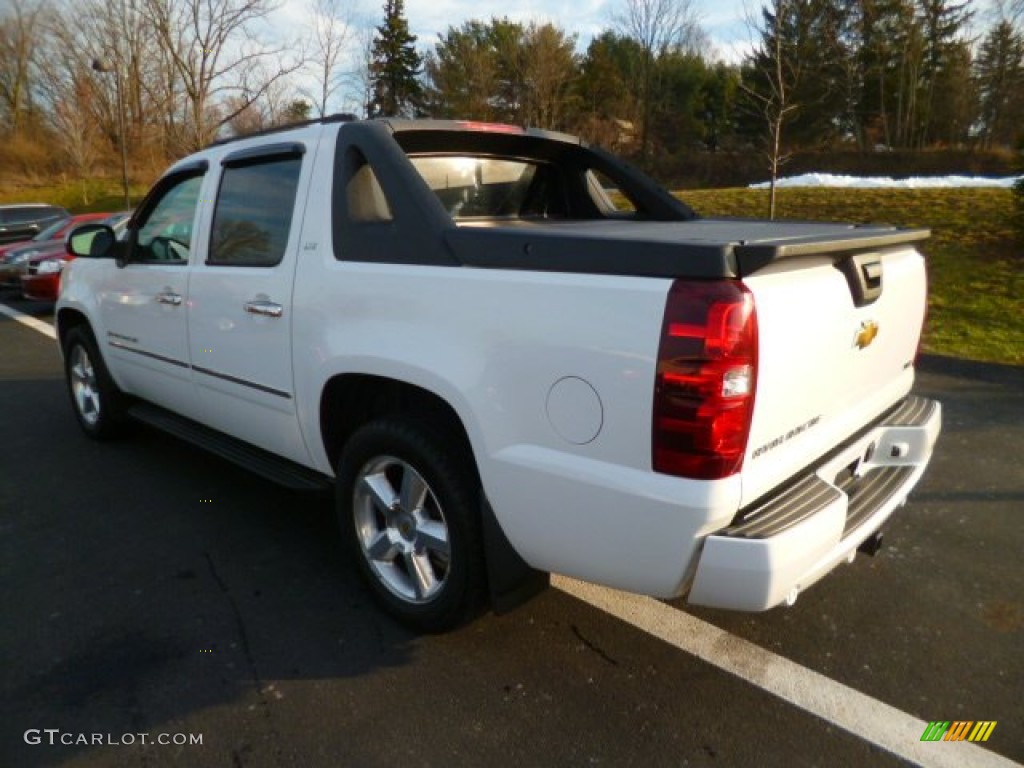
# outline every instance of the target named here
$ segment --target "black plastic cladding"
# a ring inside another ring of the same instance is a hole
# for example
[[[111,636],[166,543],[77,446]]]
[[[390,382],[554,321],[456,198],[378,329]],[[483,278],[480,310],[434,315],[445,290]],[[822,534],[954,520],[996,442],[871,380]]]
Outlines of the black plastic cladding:
[[[429,187],[412,165],[384,122],[367,121],[345,125],[338,133],[334,167],[332,203],[332,235],[336,259],[350,261],[445,266],[461,265],[448,246],[445,234],[455,226]],[[364,158],[374,172],[391,209],[392,219],[388,221],[358,222],[349,217],[347,198],[342,192],[358,167],[360,158]]]
[[[508,133],[467,129],[457,123],[368,121],[345,124],[338,132],[333,184],[341,191],[364,157],[371,166],[394,214],[390,221],[351,222],[345,194],[332,195],[332,232],[337,260],[668,278],[735,279],[749,275],[781,259],[828,256],[838,261],[850,254],[916,242],[928,237],[928,231],[803,222],[767,222],[755,220],[702,219],[645,175],[610,154],[561,137],[536,132]],[[567,169],[568,217],[534,220],[490,220],[457,226],[411,163],[406,153],[441,154],[447,151],[514,156],[546,161]],[[639,209],[636,215],[612,216],[598,209],[583,185],[583,170],[599,170],[622,188]]]
[[[540,224],[532,232],[499,225],[488,229],[458,228],[408,159],[408,154],[450,151],[515,156],[556,163],[575,171],[568,174],[570,206],[575,218],[586,222],[606,219],[587,194],[583,181],[584,171],[594,167],[628,189],[647,221],[685,222],[695,217],[691,210],[634,169],[613,156],[567,141],[534,134],[507,134],[459,129],[435,122],[422,129],[403,122],[396,134],[386,122],[368,121],[345,125],[338,133],[333,182],[335,190],[342,190],[364,159],[371,166],[394,214],[390,221],[358,222],[351,219],[345,194],[333,194],[332,235],[338,260],[390,263],[632,275],[643,274],[667,275],[679,272],[680,250],[712,257],[716,267],[706,271],[693,264],[689,267],[707,277],[722,276],[722,248],[646,242],[643,256],[638,256],[637,241],[611,240],[574,233],[554,234]]]

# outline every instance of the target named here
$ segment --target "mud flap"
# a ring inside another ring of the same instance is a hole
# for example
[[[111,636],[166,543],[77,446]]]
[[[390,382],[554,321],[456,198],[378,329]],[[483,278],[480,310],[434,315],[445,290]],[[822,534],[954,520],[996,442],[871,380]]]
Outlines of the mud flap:
[[[481,494],[481,517],[489,591],[492,609],[497,614],[508,613],[542,592],[550,585],[549,573],[532,569],[519,555],[508,540],[486,496]]]

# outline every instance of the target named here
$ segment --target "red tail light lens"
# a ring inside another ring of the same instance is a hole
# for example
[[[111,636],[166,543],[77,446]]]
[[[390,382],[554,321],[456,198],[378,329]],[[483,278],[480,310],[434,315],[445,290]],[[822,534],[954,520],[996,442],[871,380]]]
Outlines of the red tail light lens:
[[[655,382],[652,439],[652,460],[654,471],[697,479],[718,479],[738,472],[741,468],[749,433],[754,401],[757,364],[757,323],[753,297],[746,287],[735,281],[706,282],[677,280],[670,289],[666,304]]]

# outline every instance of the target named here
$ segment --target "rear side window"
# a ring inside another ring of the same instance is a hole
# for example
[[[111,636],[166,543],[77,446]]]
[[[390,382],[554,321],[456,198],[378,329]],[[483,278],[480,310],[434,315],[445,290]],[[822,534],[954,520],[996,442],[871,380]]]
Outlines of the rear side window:
[[[214,213],[208,265],[274,267],[282,260],[288,243],[302,159],[299,155],[273,158],[224,167]]]

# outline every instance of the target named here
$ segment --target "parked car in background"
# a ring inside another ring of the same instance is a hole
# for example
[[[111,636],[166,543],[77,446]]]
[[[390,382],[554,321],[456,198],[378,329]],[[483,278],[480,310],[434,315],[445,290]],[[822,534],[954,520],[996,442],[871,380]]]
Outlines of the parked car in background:
[[[66,252],[64,243],[65,235],[71,230],[84,223],[97,221],[103,222],[111,218],[110,212],[101,212],[66,216],[47,227],[30,240],[11,243],[0,247],[0,287],[20,288],[21,277],[26,273],[28,261],[33,257],[44,254],[58,255]]]
[[[38,203],[26,204],[0,205],[0,244],[29,240],[50,225],[70,216],[69,212],[63,208],[56,206]]]
[[[23,298],[38,301],[56,301],[59,294],[61,272],[68,261],[75,258],[66,248],[62,239],[48,246],[31,256],[24,265],[25,273],[20,278]],[[131,212],[123,212],[115,214],[100,214],[105,217],[100,223],[110,226],[119,237],[125,230]]]
[[[0,245],[0,256],[4,256],[12,250],[21,248],[32,244],[36,244],[53,240],[62,240],[69,230],[81,223],[89,221],[99,220],[110,215],[109,213],[88,213],[75,215],[70,214],[55,221],[30,238]]]

